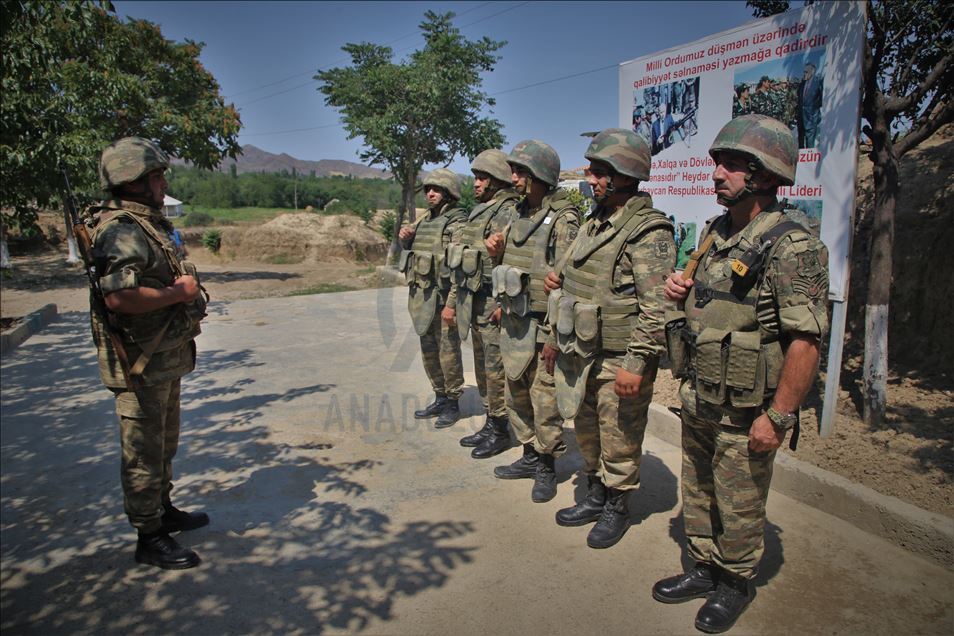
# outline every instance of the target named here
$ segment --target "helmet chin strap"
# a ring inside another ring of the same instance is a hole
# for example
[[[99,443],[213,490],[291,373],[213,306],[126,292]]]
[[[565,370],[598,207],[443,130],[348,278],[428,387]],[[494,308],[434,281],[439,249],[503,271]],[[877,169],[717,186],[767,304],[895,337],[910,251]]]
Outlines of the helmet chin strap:
[[[601,204],[615,194],[632,195],[638,193],[638,181],[634,181],[631,185],[620,187],[616,186],[613,175],[609,175],[607,186],[603,195],[601,196],[596,196],[594,191],[594,199],[597,204]]]

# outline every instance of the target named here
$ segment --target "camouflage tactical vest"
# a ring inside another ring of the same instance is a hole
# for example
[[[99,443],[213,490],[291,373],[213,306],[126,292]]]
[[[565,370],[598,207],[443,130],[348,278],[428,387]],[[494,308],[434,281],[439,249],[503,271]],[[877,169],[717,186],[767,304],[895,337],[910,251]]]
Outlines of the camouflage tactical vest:
[[[579,233],[564,271],[563,293],[559,308],[568,307],[571,312],[575,304],[578,313],[585,310],[595,311],[601,350],[617,352],[625,351],[632,336],[639,308],[639,301],[634,294],[618,295],[613,288],[615,266],[628,241],[650,229],[664,227],[671,230],[672,224],[661,211],[639,205],[628,205],[621,215],[615,228],[595,236],[586,236],[586,226]],[[561,317],[559,311],[555,317],[551,311],[551,323],[556,318],[559,333],[570,330],[574,324],[573,315]],[[593,218],[590,223],[598,222]]]
[[[449,265],[458,286],[477,292],[481,286],[490,284],[494,263],[484,243],[490,231],[490,224],[505,205],[512,204],[520,197],[513,191],[504,193],[488,202],[477,205],[471,212],[461,233],[460,239],[452,256],[450,249],[448,255],[450,260]]]
[[[544,314],[547,310],[547,297],[542,283],[554,264],[548,252],[557,219],[566,214],[576,212],[565,192],[561,190],[548,195],[544,200],[541,209],[531,216],[519,218],[512,223],[506,245],[502,264],[515,268],[529,275],[527,286],[529,294],[529,311]]]
[[[405,274],[410,284],[426,288],[436,286],[442,289],[448,289],[450,272],[445,261],[445,250],[443,244],[443,236],[448,224],[467,213],[461,208],[450,208],[432,218],[429,214],[416,224],[415,235],[410,248],[402,253],[399,267]]]
[[[147,385],[182,375],[191,370],[191,362],[170,354],[182,368],[176,369],[169,367],[166,352],[173,352],[191,342],[201,331],[200,322],[204,316],[207,298],[203,290],[195,300],[187,304],[180,303],[142,314],[111,313],[114,325],[119,331],[136,375],[141,375]],[[134,223],[147,238],[150,254],[144,258],[149,265],[139,275],[139,286],[159,289],[171,286],[178,277],[189,274],[199,280],[195,267],[187,261],[182,261],[170,236],[155,226],[149,215],[115,207],[123,202],[111,202],[88,209],[87,214],[92,231],[91,240],[94,247],[101,233],[113,224],[126,221]],[[91,312],[91,324],[95,341],[100,349],[100,365],[104,382],[108,386],[125,386],[109,343],[108,329],[96,312]],[[97,272],[105,271],[106,263],[97,263]]]
[[[757,303],[764,280],[764,273],[781,238],[796,232],[809,233],[806,229],[782,215],[777,223],[752,241],[755,246],[763,246],[759,262],[743,276],[732,269],[749,258],[740,243],[736,243],[726,251],[717,252],[714,246],[702,256],[685,304],[686,328],[685,338],[688,342],[689,375],[694,378],[698,398],[708,403],[743,408],[760,406],[773,395],[779,380],[784,359],[784,351],[777,332],[769,332],[759,320]],[[711,222],[706,233],[715,231]]]

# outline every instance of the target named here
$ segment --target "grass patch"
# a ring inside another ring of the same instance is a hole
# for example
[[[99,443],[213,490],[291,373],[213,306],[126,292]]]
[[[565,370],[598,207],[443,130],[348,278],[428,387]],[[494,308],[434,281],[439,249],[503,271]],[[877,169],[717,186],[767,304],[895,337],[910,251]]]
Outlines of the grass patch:
[[[201,206],[186,206],[186,213],[201,212],[210,215],[214,220],[214,224],[224,225],[243,224],[259,224],[267,222],[282,214],[288,213],[303,212],[298,210],[275,208],[247,207],[235,208],[213,208]],[[171,219],[175,227],[182,227],[184,217],[176,217]]]
[[[278,264],[282,265],[289,264],[299,264],[303,262],[303,256],[297,256],[286,254],[277,254],[262,258],[262,261],[271,264]]]
[[[293,291],[287,294],[287,296],[299,296],[320,294],[327,293],[334,293],[354,290],[355,288],[336,283],[321,283],[314,286]]]

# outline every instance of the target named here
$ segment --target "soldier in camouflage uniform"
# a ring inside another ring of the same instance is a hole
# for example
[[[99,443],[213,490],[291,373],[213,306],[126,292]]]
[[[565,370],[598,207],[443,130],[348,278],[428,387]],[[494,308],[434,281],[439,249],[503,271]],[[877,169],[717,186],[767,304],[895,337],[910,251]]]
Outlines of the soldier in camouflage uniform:
[[[459,400],[463,387],[463,374],[460,339],[457,329],[441,321],[441,312],[446,308],[455,308],[448,300],[451,285],[450,274],[446,261],[446,251],[452,240],[458,224],[466,220],[466,211],[457,206],[461,194],[459,177],[450,170],[442,168],[430,173],[423,183],[429,211],[415,225],[401,228],[399,237],[405,250],[402,254],[399,269],[405,272],[410,285],[408,306],[416,332],[420,335],[423,364],[436,396],[435,401],[414,413],[417,418],[438,417],[434,427],[443,428],[453,425],[459,418]]]
[[[448,250],[448,263],[451,270],[451,290],[442,317],[449,327],[456,323],[462,341],[471,331],[477,384],[487,415],[486,423],[479,431],[460,440],[461,446],[473,448],[471,455],[475,458],[489,458],[511,447],[505,396],[505,381],[499,341],[500,310],[492,293],[491,272],[501,259],[490,256],[484,241],[492,234],[502,232],[517,216],[515,207],[519,197],[511,186],[506,153],[492,148],[479,154],[472,163],[475,195],[478,202],[464,223],[458,224],[454,243]]]
[[[172,462],[178,446],[180,423],[180,378],[195,368],[195,338],[200,332],[199,320],[204,316],[205,300],[193,265],[180,260],[172,235],[173,228],[161,211],[167,185],[164,173],[169,164],[167,155],[151,141],[128,136],[106,147],[100,160],[100,181],[111,197],[88,210],[87,217],[100,286],[114,328],[118,330],[132,369],[128,386],[117,352],[98,313],[91,312],[92,336],[97,347],[101,380],[114,394],[120,425],[122,453],[121,472],[125,511],[132,525],[139,530],[135,561],[168,569],[184,569],[196,566],[200,560],[196,553],[179,545],[168,533],[195,529],[209,523],[207,514],[182,512],[171,504]]]
[[[634,132],[613,127],[596,135],[584,156],[590,161],[589,176],[597,206],[582,227],[561,269],[548,274],[550,338],[544,355],[557,355],[555,376],[558,404],[562,418],[574,420],[576,437],[583,457],[589,492],[579,504],[556,512],[556,522],[564,526],[579,526],[596,521],[586,540],[591,548],[607,548],[618,542],[629,527],[628,494],[637,488],[640,478],[640,458],[659,357],[664,348],[664,314],[671,304],[664,296],[665,281],[674,268],[676,256],[672,222],[661,212],[653,208],[651,196],[638,190],[639,182],[649,180],[651,157],[647,142]]]
[[[704,596],[709,597],[696,616],[696,628],[713,634],[729,629],[754,597],[753,579],[763,548],[765,510],[775,454],[789,429],[797,423],[797,410],[816,377],[820,345],[828,326],[826,298],[828,288],[827,249],[812,233],[790,219],[783,202],[776,200],[777,187],[794,183],[797,154],[795,138],[783,123],[761,115],[747,115],[730,121],[717,136],[709,152],[716,164],[713,176],[718,202],[728,210],[708,223],[703,241],[684,273],[673,274],[666,283],[667,298],[685,304],[685,311],[666,323],[666,336],[674,375],[681,378],[683,468],[682,473],[683,513],[689,554],[696,563],[689,572],[658,581],[652,595],[660,602],[676,603]]]
[[[562,438],[563,420],[557,409],[552,363],[540,364],[537,359],[542,353],[549,329],[545,321],[547,305],[543,282],[547,274],[563,256],[579,229],[579,213],[564,190],[558,189],[560,160],[553,148],[541,141],[527,140],[516,144],[508,158],[516,191],[524,197],[516,208],[519,216],[505,233],[491,235],[487,241],[488,251],[495,256],[503,252],[503,261],[493,272],[494,292],[502,306],[500,345],[506,377],[506,398],[511,424],[517,439],[523,446],[523,456],[509,465],[495,467],[495,476],[502,479],[534,478],[531,497],[534,502],[550,501],[556,494],[555,458],[565,452],[566,446]]]

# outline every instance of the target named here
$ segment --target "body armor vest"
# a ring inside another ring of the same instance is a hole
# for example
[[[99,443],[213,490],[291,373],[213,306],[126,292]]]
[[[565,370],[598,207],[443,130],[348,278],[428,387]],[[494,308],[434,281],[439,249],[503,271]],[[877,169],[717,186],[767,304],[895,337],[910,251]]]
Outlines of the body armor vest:
[[[685,304],[685,327],[678,338],[672,336],[667,324],[667,343],[682,339],[686,352],[673,358],[675,370],[678,358],[684,358],[688,364],[687,376],[694,380],[698,398],[708,403],[743,408],[760,406],[773,395],[779,380],[784,359],[784,351],[776,326],[770,330],[758,319],[761,312],[775,311],[774,307],[759,307],[758,302],[766,268],[780,239],[794,232],[809,233],[803,226],[789,220],[783,215],[778,223],[753,240],[754,246],[763,246],[758,251],[759,260],[754,267],[747,267],[744,275],[739,274],[740,264],[751,258],[752,250],[746,251],[737,243],[726,251],[718,252],[713,248],[702,256]],[[708,232],[714,231],[712,223]]]
[[[570,255],[564,274],[562,309],[576,303],[597,308],[599,324],[600,349],[617,352],[625,351],[631,338],[639,308],[639,300],[633,293],[620,295],[615,291],[613,282],[615,266],[627,243],[631,238],[653,228],[664,227],[671,229],[672,225],[662,212],[649,208],[632,206],[630,210],[624,210],[616,229],[594,236],[587,236],[581,231]],[[560,321],[566,331],[566,324],[573,324],[568,317]]]
[[[544,314],[547,310],[547,298],[543,284],[545,278],[552,266],[547,253],[558,218],[571,210],[575,210],[572,203],[562,191],[547,196],[540,210],[531,216],[518,218],[511,225],[502,264],[515,268],[529,275],[528,289],[529,293],[529,311]]]
[[[458,277],[457,282],[460,286],[463,279],[463,286],[474,291],[481,286],[491,282],[491,276],[494,265],[493,259],[487,251],[484,241],[488,236],[490,224],[496,216],[505,205],[514,203],[520,196],[511,191],[502,194],[488,202],[480,204],[472,210],[462,231],[460,241],[463,250],[461,265],[452,265],[452,269]],[[479,252],[479,256],[475,254],[471,256],[470,251]],[[467,261],[477,261],[475,264]],[[478,281],[475,286],[474,278]]]
[[[448,224],[465,213],[462,208],[450,208],[432,218],[424,218],[417,224],[411,248],[402,252],[398,268],[404,272],[410,286],[408,301],[408,308],[416,333],[421,336],[426,334],[438,310],[439,296],[449,289],[450,283],[443,243],[443,235]]]

